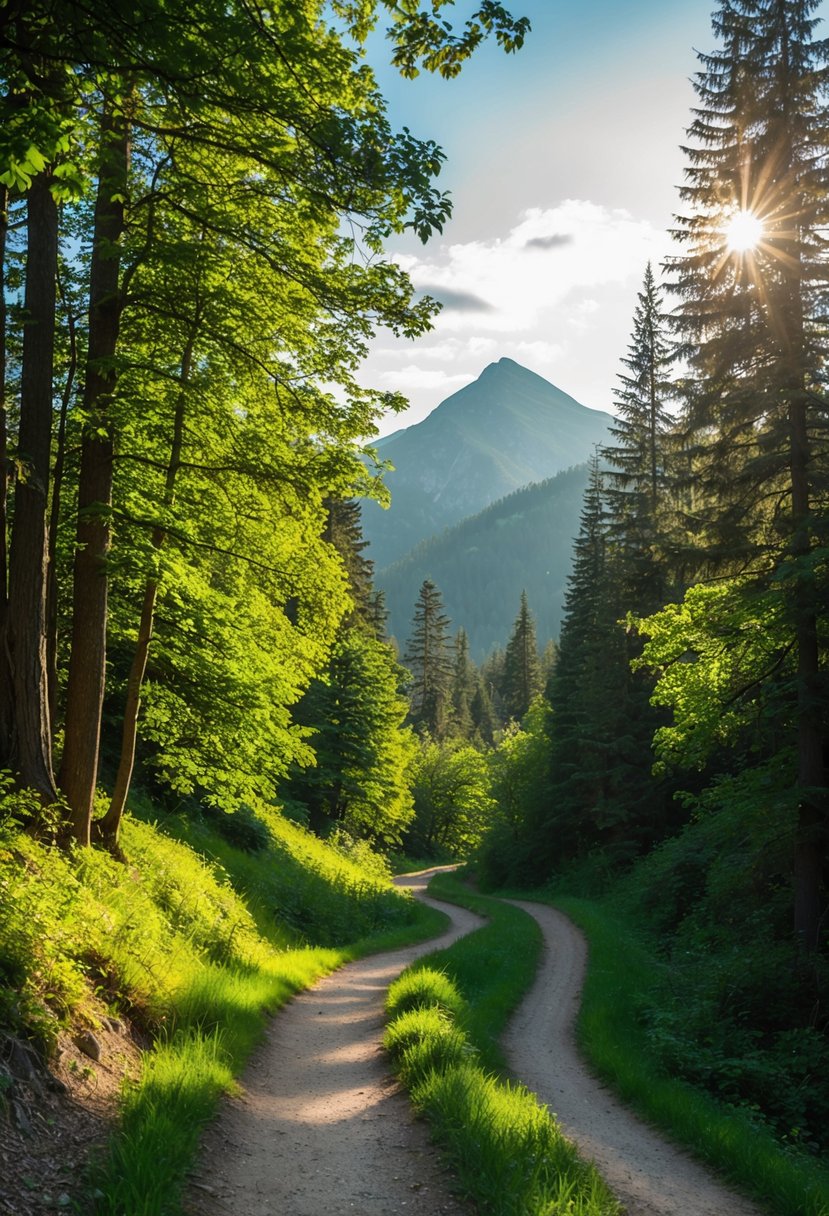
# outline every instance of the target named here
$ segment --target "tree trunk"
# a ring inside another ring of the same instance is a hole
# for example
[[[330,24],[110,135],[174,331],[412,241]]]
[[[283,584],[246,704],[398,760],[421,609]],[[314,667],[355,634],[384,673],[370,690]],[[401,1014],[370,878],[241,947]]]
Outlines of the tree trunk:
[[[6,650],[6,626],[8,610],[8,553],[7,548],[8,526],[7,503],[9,469],[7,419],[5,391],[7,312],[5,294],[5,257],[9,200],[7,188],[0,184],[0,768],[9,762],[10,756],[11,710],[11,679]]]
[[[20,472],[15,486],[15,508],[9,555],[9,590],[6,640],[13,701],[10,759],[21,783],[35,790],[46,803],[56,798],[51,755],[51,732],[48,707],[45,631],[47,540],[46,518],[50,465],[57,247],[57,211],[50,189],[49,175],[44,173],[35,178],[29,191],[26,277],[19,445]]]
[[[57,535],[60,521],[66,442],[66,428],[68,411],[77,367],[77,346],[74,317],[68,312],[67,321],[69,341],[69,364],[61,402],[53,472],[48,545],[46,624],[47,669],[50,719],[53,723],[57,720],[58,671],[58,591],[56,561]]]
[[[827,844],[827,801],[826,776],[823,753],[823,733],[820,661],[814,576],[809,560],[811,547],[809,523],[809,448],[804,395],[802,391],[792,402],[790,409],[792,503],[795,531],[791,547],[796,559],[794,602],[796,647],[798,672],[797,689],[797,728],[798,782],[800,796],[794,866],[794,928],[797,941],[802,949],[813,951],[818,948],[823,910],[823,870]]]
[[[155,578],[149,578],[145,586],[136,647],[128,679],[119,764],[110,805],[105,815],[93,825],[94,837],[115,854],[119,853],[118,836],[134,767],[141,694],[154,627],[154,616],[159,585]],[[164,506],[169,509],[175,501],[175,484],[180,466],[184,432],[187,386],[189,382],[199,318],[198,311],[182,357],[181,370],[181,388],[174,416],[173,434],[165,480]],[[161,550],[168,538],[164,527],[156,527],[151,541],[156,551]]]
[[[69,835],[79,843],[88,845],[98,767],[100,728],[104,692],[107,626],[107,562],[109,549],[113,470],[113,422],[109,412],[117,378],[113,363],[118,341],[121,302],[119,297],[120,239],[123,229],[129,157],[128,125],[125,116],[106,108],[101,120],[101,163],[95,213],[90,282],[89,342],[83,402],[86,424],[82,440],[73,589],[72,630],[68,680],[65,737],[60,784],[70,806]]]

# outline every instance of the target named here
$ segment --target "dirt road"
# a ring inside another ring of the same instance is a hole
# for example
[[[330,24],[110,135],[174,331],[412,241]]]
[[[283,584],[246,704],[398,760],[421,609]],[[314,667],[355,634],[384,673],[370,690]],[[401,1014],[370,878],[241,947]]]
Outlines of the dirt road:
[[[720,1185],[704,1168],[637,1119],[588,1072],[576,1051],[573,1031],[588,952],[583,935],[563,914],[542,904],[510,900],[535,917],[542,929],[545,944],[542,963],[533,986],[511,1021],[504,1042],[511,1070],[557,1115],[567,1136],[593,1161],[615,1194],[625,1203],[629,1216],[760,1216],[757,1208]]]
[[[202,1157],[187,1196],[187,1211],[196,1216],[460,1216],[469,1212],[454,1196],[424,1124],[414,1121],[407,1099],[392,1079],[381,1047],[383,998],[388,985],[412,959],[448,944],[481,923],[471,912],[436,904],[452,915],[452,930],[440,939],[349,965],[293,1000],[273,1021],[266,1040],[248,1065],[240,1098],[229,1101],[205,1137]],[[639,1122],[588,1074],[574,1050],[572,1030],[586,954],[581,934],[560,914],[540,904],[520,904],[540,922],[545,938],[544,961],[534,986],[510,1024],[506,1044],[512,1071],[560,1117],[567,1133],[597,1165],[632,1216],[757,1216],[756,1209],[713,1182],[703,1169]],[[432,871],[400,880],[421,894]]]
[[[407,1097],[390,1076],[389,1064],[381,1047],[384,996],[389,985],[414,958],[447,945],[479,925],[481,919],[463,910],[435,904],[452,915],[452,929],[443,937],[392,953],[371,957],[342,968],[290,1002],[273,1021],[265,1041],[252,1058],[244,1075],[242,1097],[227,1101],[219,1118],[207,1131],[199,1166],[187,1196],[187,1210],[195,1216],[462,1216],[469,1210],[451,1195],[449,1175],[441,1168],[426,1125],[414,1119]],[[401,879],[401,883],[422,893],[433,871]]]

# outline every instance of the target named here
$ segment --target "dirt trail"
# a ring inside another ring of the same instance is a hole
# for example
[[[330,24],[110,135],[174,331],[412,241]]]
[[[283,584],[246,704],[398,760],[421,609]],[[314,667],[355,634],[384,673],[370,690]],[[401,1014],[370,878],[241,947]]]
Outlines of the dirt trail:
[[[453,1194],[424,1124],[415,1121],[406,1097],[391,1077],[381,1046],[385,989],[412,959],[449,944],[482,922],[466,910],[425,900],[451,914],[453,928],[441,938],[348,965],[295,998],[273,1021],[265,1041],[248,1064],[241,1096],[228,1102],[204,1138],[202,1155],[186,1197],[186,1210],[193,1216],[464,1216],[469,1211]],[[759,1216],[757,1209],[714,1182],[704,1169],[638,1121],[590,1076],[575,1051],[572,1031],[586,958],[583,936],[563,915],[541,904],[518,903],[539,921],[545,937],[544,957],[535,984],[510,1023],[505,1043],[512,1071],[559,1117],[566,1132],[596,1164],[631,1216]],[[422,894],[433,871],[397,880]]]
[[[433,904],[452,914],[452,929],[441,938],[350,964],[292,1000],[272,1022],[264,1044],[254,1054],[244,1075],[242,1097],[228,1101],[205,1137],[200,1162],[187,1195],[186,1209],[195,1216],[362,1216],[464,1216],[469,1210],[451,1195],[449,1177],[440,1166],[426,1126],[414,1119],[407,1097],[391,1077],[381,1043],[385,989],[414,958],[449,944],[481,923],[481,919],[464,910]],[[422,893],[434,870],[399,881]]]
[[[573,1030],[585,968],[587,951],[583,935],[563,914],[545,905],[512,900],[540,923],[545,939],[544,955],[535,983],[511,1021],[504,1042],[511,1071],[557,1115],[567,1136],[578,1144],[584,1156],[592,1159],[615,1194],[625,1203],[628,1216],[760,1216],[757,1208],[713,1179],[703,1167],[635,1118],[608,1090],[588,1073],[575,1049]]]

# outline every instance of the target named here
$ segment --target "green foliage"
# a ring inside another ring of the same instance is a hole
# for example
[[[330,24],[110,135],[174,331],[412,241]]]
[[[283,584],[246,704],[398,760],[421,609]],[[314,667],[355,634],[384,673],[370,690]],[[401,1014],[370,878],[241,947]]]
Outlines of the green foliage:
[[[396,1019],[403,1013],[428,1007],[441,1011],[451,1019],[456,1019],[464,1012],[465,1005],[455,985],[446,974],[428,966],[407,970],[394,984],[390,990],[386,1002],[386,1011],[389,1016]]]
[[[409,690],[411,722],[425,734],[437,740],[445,739],[450,732],[452,667],[448,637],[449,618],[445,615],[440,591],[431,580],[425,579],[420,588],[415,608],[410,636],[405,653],[404,660],[411,672],[411,684]]]
[[[395,1063],[396,1070],[404,1085],[410,1088],[423,1084],[431,1074],[442,1073],[467,1061],[474,1054],[464,1034],[440,1008],[428,1006],[410,1010],[397,1015],[384,1036],[383,1044]]]
[[[423,740],[411,768],[411,786],[415,810],[414,819],[405,840],[408,850],[428,855],[447,854],[455,859],[469,857],[477,847],[488,824],[495,805],[490,793],[489,773],[485,756],[474,747],[457,741],[435,742]]]
[[[341,825],[350,835],[385,844],[398,844],[414,813],[408,785],[408,772],[416,747],[410,730],[403,726],[409,707],[398,691],[403,674],[389,645],[380,641],[360,627],[346,630],[336,642],[324,676],[314,681],[293,715],[298,724],[312,732],[313,761],[307,768],[295,772],[285,790],[290,798],[308,807],[310,826],[323,836],[335,825]]]
[[[33,840],[6,818],[0,833],[0,1021],[16,1033],[32,1035],[49,1048],[61,1029],[83,1022],[94,1027],[108,1010],[127,1015],[155,1036],[155,1045],[145,1054],[142,1078],[125,1092],[120,1127],[92,1182],[103,1194],[95,1209],[106,1216],[173,1213],[203,1125],[261,1034],[263,1017],[322,974],[368,948],[390,947],[436,931],[436,917],[393,888],[377,863],[370,877],[357,865],[271,811],[261,810],[257,820],[267,833],[267,847],[237,849],[200,818],[168,817],[163,827],[177,830],[182,839],[131,816],[124,822],[123,841],[131,859],[128,867],[101,852],[86,850],[68,854]],[[318,945],[303,946],[296,924]],[[20,800],[12,794],[3,800],[3,810]]]
[[[676,393],[668,373],[673,359],[663,299],[649,262],[635,308],[631,339],[614,396],[618,416],[610,430],[613,445],[602,448],[601,455],[608,465],[606,472],[610,535],[614,541],[624,604],[629,610],[643,612],[658,608],[664,603],[667,571],[663,553],[668,546],[670,494],[674,478],[672,420],[666,405]]]
[[[501,696],[504,718],[520,721],[528,711],[533,699],[541,692],[541,668],[536,639],[535,622],[529,610],[526,591],[522,591],[519,612],[505,651],[503,683]]]
[[[218,864],[244,893],[261,930],[276,922],[306,944],[317,946],[337,946],[381,932],[395,930],[411,922],[414,911],[413,902],[390,886],[385,865],[373,854],[368,854],[364,845],[348,849],[342,840],[332,848],[302,827],[285,819],[275,811],[260,807],[258,814],[270,834],[267,852],[252,856],[228,845],[198,821],[171,815],[163,820],[165,834],[174,834]],[[364,861],[370,856],[369,865],[364,868]]]
[[[760,754],[769,747],[769,735],[785,721],[785,701],[779,696],[791,687],[792,661],[784,598],[776,585],[763,592],[743,580],[727,580],[712,584],[699,584],[689,588],[680,604],[672,604],[635,626],[648,639],[635,666],[652,668],[658,675],[652,700],[672,710],[672,723],[658,729],[653,740],[656,753],[661,765],[700,769],[723,746],[739,744],[743,735],[750,730],[752,751]]]
[[[514,722],[504,731],[495,748],[487,757],[491,783],[490,791],[496,805],[495,813],[482,841],[477,858],[479,877],[483,885],[489,889],[521,882],[532,869],[527,864],[528,826],[537,819],[544,804],[549,783],[549,757],[552,716],[549,704],[539,696],[531,706],[520,727]]]

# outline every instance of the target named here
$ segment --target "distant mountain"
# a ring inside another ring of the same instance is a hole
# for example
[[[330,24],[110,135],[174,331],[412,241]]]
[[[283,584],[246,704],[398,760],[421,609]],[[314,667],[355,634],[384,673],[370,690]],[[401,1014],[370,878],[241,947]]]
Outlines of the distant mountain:
[[[514,491],[587,460],[595,444],[606,443],[610,414],[586,408],[549,382],[510,359],[503,358],[485,368],[477,380],[447,398],[424,421],[386,437],[375,445],[380,456],[394,464],[394,471],[385,476],[393,501],[387,512],[367,501],[363,511],[364,535],[371,545],[369,554],[378,570],[403,557],[415,545]]]
[[[402,652],[410,633],[415,602],[423,578],[429,578],[441,589],[446,610],[455,627],[463,626],[468,632],[473,659],[480,661],[496,646],[505,646],[518,611],[521,589],[525,589],[537,625],[539,645],[542,649],[548,639],[558,636],[567,577],[570,570],[573,540],[578,532],[583,496],[587,483],[587,464],[582,464],[510,495],[418,547],[399,562],[377,573],[375,584],[386,593],[389,633],[397,638]]]

